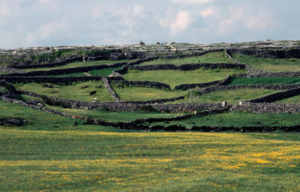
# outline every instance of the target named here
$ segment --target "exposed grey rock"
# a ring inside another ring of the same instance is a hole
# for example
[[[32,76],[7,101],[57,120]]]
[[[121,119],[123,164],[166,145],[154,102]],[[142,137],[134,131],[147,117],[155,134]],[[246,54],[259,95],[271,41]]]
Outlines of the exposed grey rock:
[[[7,122],[14,125],[19,126],[23,125],[24,123],[22,119],[17,119],[14,118],[10,119],[6,119],[6,123]]]
[[[48,84],[44,84],[43,87],[46,88],[54,88],[54,85],[47,83]]]

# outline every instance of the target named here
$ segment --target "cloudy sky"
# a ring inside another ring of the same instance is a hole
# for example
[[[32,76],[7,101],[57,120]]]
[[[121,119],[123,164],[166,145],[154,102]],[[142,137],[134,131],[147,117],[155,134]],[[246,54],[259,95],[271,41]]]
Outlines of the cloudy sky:
[[[253,41],[271,39],[277,40],[292,39],[300,40],[300,26],[299,22],[300,14],[299,8],[300,4],[299,0],[29,0],[0,0],[0,49],[37,46],[76,45],[102,45],[125,44],[136,44],[141,40],[147,43],[165,42],[200,43],[235,42]]]

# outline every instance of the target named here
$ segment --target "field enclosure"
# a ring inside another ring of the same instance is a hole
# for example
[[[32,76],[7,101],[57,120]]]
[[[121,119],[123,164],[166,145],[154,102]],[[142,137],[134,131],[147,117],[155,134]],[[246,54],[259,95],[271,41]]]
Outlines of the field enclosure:
[[[208,51],[199,45],[180,44],[164,45],[134,45],[141,52],[131,51],[130,47],[119,48],[113,53],[110,46],[106,60],[90,62],[74,62],[59,66],[33,68],[22,71],[22,67],[0,69],[0,191],[236,191],[300,191],[300,155],[300,117],[300,63],[298,58],[273,59],[239,54],[233,54],[233,60],[224,47],[212,44]],[[193,68],[181,68],[183,64],[198,64]],[[163,64],[174,64],[173,69],[164,68]],[[56,74],[48,71],[53,69],[64,69]],[[98,68],[79,68],[83,66],[99,66]],[[248,66],[255,69],[268,71],[253,72]],[[238,64],[234,58],[247,65]],[[197,47],[196,51],[189,52],[193,47]],[[160,49],[165,55],[158,53]],[[200,65],[204,63],[211,67]]]

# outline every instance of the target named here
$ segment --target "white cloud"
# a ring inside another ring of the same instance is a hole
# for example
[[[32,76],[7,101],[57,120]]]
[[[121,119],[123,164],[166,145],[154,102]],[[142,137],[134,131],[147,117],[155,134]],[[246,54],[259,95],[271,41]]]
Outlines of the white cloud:
[[[209,3],[215,1],[213,0],[169,0],[172,2],[177,3],[192,4],[204,4]]]
[[[213,14],[214,14],[215,7],[210,7],[200,12],[200,15],[203,17],[207,17]]]
[[[178,13],[176,19],[171,25],[170,28],[171,26],[171,34],[174,34],[185,31],[188,27],[192,20],[192,18],[190,12],[186,11],[182,11]]]
[[[137,6],[134,6],[133,11],[133,15],[137,16],[138,15],[142,15],[144,11],[143,7],[139,5],[135,5]]]

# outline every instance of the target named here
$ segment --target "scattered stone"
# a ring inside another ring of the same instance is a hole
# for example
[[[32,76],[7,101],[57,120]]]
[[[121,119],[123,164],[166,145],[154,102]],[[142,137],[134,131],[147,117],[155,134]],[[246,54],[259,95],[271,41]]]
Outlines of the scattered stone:
[[[223,101],[222,103],[222,107],[225,107],[223,108],[227,107],[227,101]]]
[[[94,95],[98,92],[96,91],[92,91],[91,93],[90,91],[90,96]]]
[[[73,124],[73,126],[77,126],[79,124],[75,121]]]
[[[11,119],[6,119],[7,122],[14,125],[19,126],[23,125],[23,123],[24,125],[23,120],[19,119],[15,119],[13,118]]]
[[[81,89],[84,89],[89,87],[91,87],[87,85],[85,86],[81,86]]]
[[[103,86],[101,85],[99,85],[94,88],[103,88]]]
[[[48,84],[44,84],[43,87],[46,88],[54,88],[54,85],[47,83]]]

